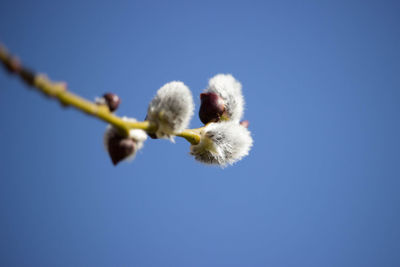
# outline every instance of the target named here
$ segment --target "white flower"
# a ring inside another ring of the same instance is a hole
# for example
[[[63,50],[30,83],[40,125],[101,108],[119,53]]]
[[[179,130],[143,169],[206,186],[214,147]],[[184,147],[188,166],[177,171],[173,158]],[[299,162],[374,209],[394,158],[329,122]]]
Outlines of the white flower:
[[[199,144],[191,146],[191,154],[199,161],[206,164],[215,164],[224,167],[230,164],[232,164],[240,160],[249,153],[253,143],[253,141],[249,130],[236,122],[230,121],[224,121],[226,122],[210,123],[204,127],[201,132],[201,140]]]
[[[208,88],[203,91],[206,93],[215,93],[219,95],[223,99],[225,106],[225,110],[230,120],[234,121],[239,122],[243,115],[244,109],[244,99],[242,93],[242,86],[240,82],[235,79],[232,75],[228,74],[218,74],[209,80]]]
[[[120,162],[124,160],[132,160],[135,156],[138,150],[142,148],[145,140],[147,139],[147,135],[145,131],[138,129],[131,129],[129,132],[129,136],[127,137],[121,134],[118,129],[111,125],[108,125],[105,132],[104,137],[104,144],[107,151],[114,165],[116,165]],[[126,121],[136,122],[136,119],[123,117],[122,119]]]
[[[156,124],[158,128],[155,134],[157,138],[168,138],[173,142],[173,135],[182,131],[188,127],[191,118],[193,114],[194,106],[192,95],[188,87],[183,83],[179,81],[174,81],[166,84],[158,90],[156,95],[152,100],[149,105],[146,118],[147,120]]]

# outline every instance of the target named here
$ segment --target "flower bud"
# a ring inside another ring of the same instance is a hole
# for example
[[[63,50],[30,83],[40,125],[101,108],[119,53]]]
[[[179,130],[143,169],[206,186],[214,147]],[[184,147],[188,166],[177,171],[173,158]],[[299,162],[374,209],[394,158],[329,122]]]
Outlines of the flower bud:
[[[121,101],[118,95],[111,93],[107,93],[103,95],[103,99],[104,98],[106,104],[111,112],[114,112],[119,106]]]
[[[19,59],[18,58],[13,56],[9,56],[8,60],[5,64],[5,66],[6,70],[10,73],[17,73],[19,72],[21,68],[21,64]]]
[[[107,141],[107,149],[112,161],[114,165],[116,165],[121,161],[129,157],[134,154],[136,149],[136,145],[135,141],[129,138],[124,138],[124,137],[117,134],[110,136],[108,140]]]
[[[240,126],[241,125],[246,128],[248,128],[250,123],[249,122],[248,120],[244,120],[240,122]]]
[[[210,123],[202,129],[200,143],[196,145],[191,145],[191,154],[199,161],[206,164],[212,164],[219,165],[222,167],[232,164],[240,160],[249,153],[253,143],[253,140],[249,131],[249,130],[242,126],[238,123],[233,121],[224,121],[226,122]]]
[[[147,120],[156,124],[157,128],[156,132],[154,133],[157,138],[168,138],[173,142],[173,136],[188,127],[191,118],[193,114],[194,105],[191,93],[189,89],[184,83],[178,81],[174,81],[166,84],[158,90],[156,95],[149,104],[146,118]]]
[[[147,137],[146,133],[142,130],[137,129],[133,129],[129,131],[129,136],[125,136],[119,132],[119,130],[113,126],[109,125],[106,130],[104,137],[104,144],[114,165],[117,165],[120,161],[126,160],[133,159],[138,150],[140,150],[143,146],[143,144]],[[129,119],[124,117],[123,120],[130,121],[137,121],[133,119]]]
[[[242,93],[242,87],[241,83],[236,80],[232,75],[228,74],[218,74],[209,80],[208,88],[204,90],[204,93],[213,93],[218,95],[222,100],[224,104],[224,110],[222,119],[236,121],[238,123],[243,115],[244,107],[244,99]],[[207,102],[216,103],[214,102],[220,103],[220,101],[215,101],[210,100],[205,101],[202,113],[207,114],[207,113],[214,114],[214,116],[207,116],[202,114],[203,118],[201,122],[206,123],[214,121],[218,119],[213,111],[207,109],[217,109],[215,106],[221,107],[221,104],[207,104]],[[219,109],[219,114],[221,111]],[[202,103],[203,106],[203,100]]]
[[[20,72],[19,72],[21,77],[28,85],[33,86],[35,81],[35,75],[34,71],[31,70],[26,68],[21,68]]]
[[[95,103],[98,105],[106,105],[112,113],[113,112],[118,108],[121,101],[117,94],[111,93],[105,93],[103,96],[95,99]]]
[[[225,105],[223,99],[217,94],[213,92],[209,92],[207,93],[202,93],[200,94],[201,104],[199,112],[199,116],[201,121],[205,124],[209,123],[210,122],[216,122],[220,121],[225,112]]]

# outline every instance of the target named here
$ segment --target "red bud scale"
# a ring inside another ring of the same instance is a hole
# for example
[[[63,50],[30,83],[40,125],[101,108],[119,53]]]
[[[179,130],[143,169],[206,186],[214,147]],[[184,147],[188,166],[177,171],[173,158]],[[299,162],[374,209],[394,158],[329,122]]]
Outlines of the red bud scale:
[[[206,124],[210,122],[216,122],[220,121],[225,112],[225,107],[223,99],[217,94],[213,92],[206,92],[208,93],[204,93],[200,94],[201,104],[199,112],[199,116],[201,121],[205,124]]]

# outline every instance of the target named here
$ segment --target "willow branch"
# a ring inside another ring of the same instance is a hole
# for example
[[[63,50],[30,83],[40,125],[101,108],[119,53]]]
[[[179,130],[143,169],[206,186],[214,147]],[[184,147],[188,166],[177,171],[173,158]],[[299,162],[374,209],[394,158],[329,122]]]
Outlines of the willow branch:
[[[67,90],[67,85],[63,82],[55,82],[50,80],[46,75],[38,74],[23,66],[17,58],[9,54],[5,47],[0,44],[0,60],[8,71],[12,74],[18,75],[24,83],[37,89],[45,95],[49,97],[57,100],[64,106],[70,106],[89,115],[104,121],[114,126],[127,136],[130,129],[141,129],[149,133],[154,133],[157,129],[157,125],[149,121],[135,122],[126,121],[112,113],[106,105],[100,105],[85,99]],[[192,144],[198,144],[200,141],[200,136],[197,129],[187,129],[178,134],[177,132],[176,136],[183,137]]]

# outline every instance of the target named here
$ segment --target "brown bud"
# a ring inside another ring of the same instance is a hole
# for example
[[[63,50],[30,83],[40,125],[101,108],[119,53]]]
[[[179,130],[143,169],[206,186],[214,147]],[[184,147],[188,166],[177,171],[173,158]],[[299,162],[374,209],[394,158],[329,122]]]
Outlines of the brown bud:
[[[135,153],[136,145],[135,141],[129,138],[123,137],[119,135],[115,134],[108,139],[107,145],[107,149],[112,161],[114,165],[116,165],[123,160],[132,155]]]
[[[35,81],[35,75],[34,71],[31,70],[26,68],[22,68],[20,71],[20,75],[21,77],[28,85],[33,86]]]
[[[15,57],[11,56],[10,56],[5,64],[5,66],[6,70],[10,73],[17,73],[19,72],[21,68],[21,64],[19,59]]]
[[[121,101],[118,95],[111,93],[107,93],[103,95],[103,97],[110,111],[113,112],[118,108]]]
[[[240,126],[241,125],[246,128],[250,127],[249,126],[249,121],[248,120],[244,120],[240,122]]]
[[[207,92],[209,93],[204,93],[200,94],[201,104],[199,112],[199,116],[201,121],[205,124],[209,123],[210,122],[218,122],[221,118],[223,115],[225,111],[225,107],[223,99],[217,94],[212,92]]]

